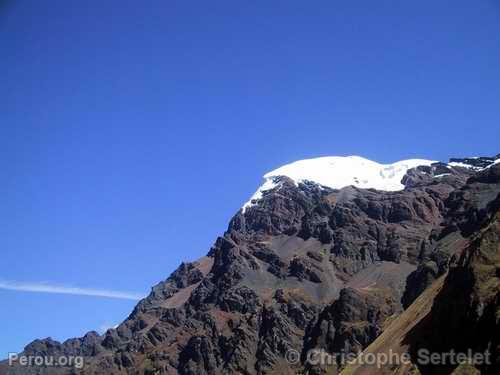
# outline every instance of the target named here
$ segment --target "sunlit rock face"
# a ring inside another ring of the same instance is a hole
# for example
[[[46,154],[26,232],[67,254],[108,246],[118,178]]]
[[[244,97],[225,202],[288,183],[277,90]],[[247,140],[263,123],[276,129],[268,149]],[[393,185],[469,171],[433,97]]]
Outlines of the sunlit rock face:
[[[492,306],[491,290],[483,293],[482,285],[463,279],[470,275],[488,279],[498,278],[498,268],[476,267],[473,259],[478,251],[470,247],[498,213],[500,186],[500,166],[497,158],[467,158],[445,163],[416,159],[383,165],[360,157],[326,157],[301,161],[284,166],[265,175],[263,184],[256,193],[232,218],[226,232],[216,240],[206,256],[195,262],[182,264],[170,277],[153,287],[150,295],[139,303],[123,323],[102,335],[92,332],[81,338],[59,343],[49,339],[35,341],[26,347],[25,354],[85,356],[87,362],[81,374],[269,374],[324,373],[325,369],[306,363],[304,354],[311,348],[320,348],[332,353],[354,353],[366,348],[424,291],[443,275],[450,273],[446,293],[455,300],[460,316],[470,317],[472,312],[489,325]],[[453,312],[444,299],[435,308],[435,317],[429,320],[435,326]],[[37,369],[22,367],[9,368],[11,374],[38,374]],[[494,234],[490,234],[487,252],[493,260],[497,250]],[[75,369],[56,368],[46,374],[74,374]],[[286,357],[290,351],[301,353],[299,360],[291,362]],[[465,318],[447,325],[449,332]],[[463,291],[456,286],[461,283],[470,283]],[[457,265],[469,271],[457,272]]]

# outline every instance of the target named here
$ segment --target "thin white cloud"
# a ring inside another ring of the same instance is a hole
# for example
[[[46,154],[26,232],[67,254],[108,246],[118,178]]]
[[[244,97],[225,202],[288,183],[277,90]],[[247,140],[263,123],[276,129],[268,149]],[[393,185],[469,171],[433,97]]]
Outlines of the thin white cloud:
[[[51,284],[43,282],[35,283],[29,283],[10,281],[0,280],[0,289],[15,291],[44,293],[63,294],[86,296],[92,296],[109,298],[133,300],[139,300],[145,297],[143,295],[136,293],[118,291],[103,289],[93,289]]]

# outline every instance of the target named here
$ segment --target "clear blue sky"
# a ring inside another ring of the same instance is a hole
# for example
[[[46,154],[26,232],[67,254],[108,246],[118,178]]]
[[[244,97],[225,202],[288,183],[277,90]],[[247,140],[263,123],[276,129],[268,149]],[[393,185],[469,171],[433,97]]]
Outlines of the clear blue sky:
[[[0,247],[2,254],[0,282],[60,285],[146,294],[153,284],[165,278],[183,260],[193,260],[203,255],[243,202],[254,192],[264,172],[291,161],[316,156],[357,154],[382,162],[417,157],[442,160],[455,156],[491,155],[500,152],[500,4],[497,0],[353,1],[234,1],[26,1],[1,1],[0,5],[0,179]],[[100,297],[34,293],[0,289],[0,358],[36,338],[50,336],[60,340],[121,322],[131,310],[135,301]]]

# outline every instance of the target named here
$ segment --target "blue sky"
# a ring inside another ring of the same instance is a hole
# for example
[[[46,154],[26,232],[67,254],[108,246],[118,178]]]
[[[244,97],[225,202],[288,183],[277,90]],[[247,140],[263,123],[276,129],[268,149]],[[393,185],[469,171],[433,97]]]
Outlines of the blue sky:
[[[316,156],[357,154],[383,163],[414,157],[442,160],[455,156],[491,155],[500,152],[500,4],[497,0],[347,1],[150,1],[143,3],[128,1],[1,1],[0,5],[0,67],[3,74],[0,87],[0,248],[3,254],[0,275],[0,319],[3,323],[0,335],[0,358],[37,338],[49,336],[61,340],[118,323],[129,314],[136,301],[123,298],[146,294],[152,285],[165,278],[182,260],[193,260],[205,254],[218,234],[223,233],[230,218],[257,188],[265,172],[292,161]],[[82,288],[93,296],[22,291],[44,287],[52,292],[80,292],[68,288]]]

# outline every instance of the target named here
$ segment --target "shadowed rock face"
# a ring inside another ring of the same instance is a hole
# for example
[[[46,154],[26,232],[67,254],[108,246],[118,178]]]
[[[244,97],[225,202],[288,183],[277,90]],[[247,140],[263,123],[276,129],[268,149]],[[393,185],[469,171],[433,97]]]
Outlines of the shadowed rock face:
[[[457,264],[466,264],[471,257],[464,253],[498,208],[494,202],[500,192],[500,164],[481,171],[437,164],[409,170],[403,179],[406,189],[402,191],[386,192],[348,187],[336,190],[306,182],[297,185],[286,177],[280,177],[276,187],[263,193],[262,199],[233,217],[226,232],[215,241],[207,256],[196,262],[183,264],[166,280],[153,287],[150,295],[139,303],[124,323],[100,336],[92,332],[81,338],[59,343],[48,339],[35,341],[25,348],[25,354],[60,355],[80,355],[86,357],[85,369],[47,369],[49,374],[293,374],[303,371],[321,374],[323,369],[310,367],[303,361],[309,348],[324,349],[332,353],[353,353],[364,349],[383,332],[389,320],[393,319],[436,279]],[[46,370],[16,367],[9,369],[11,374],[38,374]],[[290,363],[285,360],[290,349],[302,353],[301,361]],[[476,298],[475,311],[481,310],[481,296],[472,296],[473,285],[463,298]],[[456,286],[466,277],[458,273],[449,283]],[[446,314],[445,307],[437,307],[436,317]]]
[[[419,349],[425,348],[438,353],[453,350],[457,352],[465,352],[470,349],[474,352],[482,353],[489,351],[491,355],[491,365],[475,366],[484,374],[498,374],[500,370],[500,229],[500,196],[489,204],[486,213],[486,218],[483,222],[480,229],[471,237],[470,245],[465,248],[451,265],[442,289],[436,297],[428,318],[420,323],[408,336],[411,352],[416,356]],[[431,367],[421,367],[421,373],[432,374],[442,373]],[[450,370],[454,369],[452,365]]]

